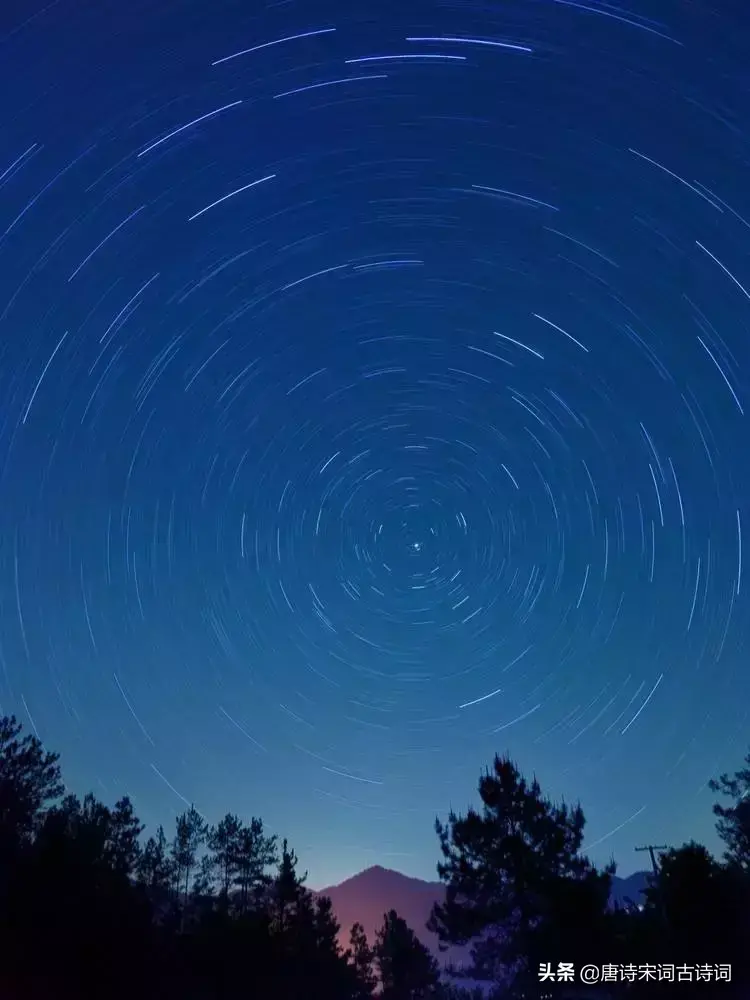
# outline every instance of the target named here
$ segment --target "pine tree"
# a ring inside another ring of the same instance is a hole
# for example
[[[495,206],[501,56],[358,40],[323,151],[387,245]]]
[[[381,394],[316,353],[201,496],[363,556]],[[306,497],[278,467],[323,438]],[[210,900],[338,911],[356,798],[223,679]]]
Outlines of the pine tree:
[[[732,805],[726,806],[716,803],[713,808],[714,812],[718,819],[717,830],[726,847],[725,858],[728,863],[750,876],[750,752],[744,759],[745,766],[732,775],[722,774],[719,779],[709,781],[709,788],[732,800]]]
[[[127,876],[127,860],[132,857],[128,838],[119,835],[141,827],[128,807],[110,809],[90,794],[82,800],[71,794],[46,812],[36,837],[25,852],[12,910],[4,914],[2,975],[13,951],[13,965],[19,985],[24,983],[18,995],[33,997],[52,995],[87,996],[97,993],[114,998],[129,995],[135,983],[144,975],[152,929],[150,908]],[[0,900],[0,910],[5,908],[6,900]],[[6,995],[1,983],[0,994]]]
[[[334,913],[331,899],[326,896],[317,896],[315,900],[314,913],[314,923],[316,935],[316,942],[319,948],[338,956],[342,953],[338,939],[341,928]]]
[[[132,878],[136,873],[141,853],[139,838],[144,829],[135,813],[129,797],[123,797],[116,804],[110,814],[107,841],[105,849],[108,863],[112,870],[123,877]]]
[[[237,869],[233,883],[240,889],[239,908],[240,914],[246,914],[251,905],[255,905],[261,902],[273,880],[267,871],[278,864],[277,836],[265,834],[262,820],[253,816],[249,825],[243,826],[238,839]]]
[[[349,960],[354,973],[355,983],[353,1000],[367,1000],[373,996],[377,982],[373,969],[374,953],[370,947],[363,926],[357,922],[352,927],[350,932],[349,955]]]
[[[217,876],[217,865],[214,855],[205,852],[199,859],[193,885],[193,895],[198,897],[211,908],[216,888]]]
[[[243,824],[237,816],[227,813],[217,826],[212,826],[208,832],[207,841],[208,848],[212,853],[219,883],[220,899],[224,908],[228,909],[230,891],[236,880],[239,870],[241,841],[243,830]]]
[[[313,974],[321,985],[320,994],[332,1000],[354,1000],[353,994],[357,985],[347,958],[340,944],[339,938],[341,927],[334,913],[331,898],[324,896],[315,897],[313,920],[315,936],[315,957]]]
[[[174,863],[178,889],[178,895],[182,895],[183,907],[187,907],[189,897],[190,883],[191,876],[199,863],[198,853],[206,838],[207,826],[205,819],[192,805],[189,810],[178,816],[176,824],[176,832],[172,847],[172,855]]]
[[[13,716],[0,717],[0,850],[17,844],[30,837],[41,820],[44,809],[64,793],[64,787],[58,762],[59,755],[45,751],[40,740],[32,735],[21,737],[22,727]]]
[[[60,804],[51,808],[46,815],[39,833],[38,844],[51,850],[64,850],[68,865],[100,870],[108,866],[108,843],[111,827],[111,811],[92,794],[88,793],[81,802],[76,795],[67,795]]]
[[[289,849],[287,840],[283,839],[282,852],[276,877],[273,886],[273,913],[277,932],[283,935],[292,916],[300,905],[305,903],[307,894],[304,886],[307,876],[307,871],[300,877],[297,872],[298,859],[294,851]]]
[[[138,862],[137,871],[138,881],[152,892],[166,896],[174,883],[174,861],[170,854],[168,842],[163,828],[160,824],[157,830],[156,837],[150,836],[144,846]]]
[[[374,953],[381,984],[381,1000],[422,1000],[436,995],[440,978],[437,963],[426,947],[421,943],[408,925],[393,909],[384,915],[384,923],[377,933]]]
[[[443,944],[473,944],[473,977],[502,983],[528,966],[540,935],[549,946],[551,931],[566,936],[566,921],[575,924],[579,937],[591,932],[607,906],[612,869],[600,874],[580,852],[586,820],[579,806],[571,810],[564,804],[556,806],[543,797],[537,780],[527,783],[511,759],[498,756],[478,784],[483,811],[469,810],[465,817],[451,812],[447,825],[435,822],[444,860],[438,866],[439,877],[446,885],[445,903],[435,906],[428,927],[437,933]],[[582,928],[574,911],[581,906],[588,919]]]
[[[747,882],[734,866],[721,865],[702,844],[690,842],[677,849],[670,849],[661,855],[658,875],[646,891],[645,918],[651,917],[648,961],[683,961],[681,956],[688,953],[696,963],[710,963],[712,954],[722,953],[722,961],[732,964],[732,981],[739,986],[748,984],[750,973],[746,943],[749,930]]]

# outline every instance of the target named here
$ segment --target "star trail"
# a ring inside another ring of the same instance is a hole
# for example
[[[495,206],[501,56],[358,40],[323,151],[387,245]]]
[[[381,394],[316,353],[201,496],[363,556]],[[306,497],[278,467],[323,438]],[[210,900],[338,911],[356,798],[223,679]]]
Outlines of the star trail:
[[[635,843],[712,839],[710,777],[737,766],[748,745],[748,586],[742,539],[750,524],[747,415],[750,354],[749,25],[739,6],[667,2],[623,6],[555,0],[505,3],[163,3],[59,0],[0,30],[0,706],[59,753],[73,791],[132,797],[143,822],[168,826],[189,802],[214,821],[230,809],[288,837],[318,886],[378,862],[431,879],[438,854],[432,820],[470,802],[481,768],[506,749],[553,796],[583,801],[593,857],[636,868]]]

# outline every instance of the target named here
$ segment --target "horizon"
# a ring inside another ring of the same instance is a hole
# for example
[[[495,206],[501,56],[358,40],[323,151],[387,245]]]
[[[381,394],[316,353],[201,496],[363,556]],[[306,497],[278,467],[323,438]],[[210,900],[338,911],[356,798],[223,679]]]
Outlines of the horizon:
[[[336,889],[360,876],[376,871],[381,871],[387,874],[394,874],[412,880],[427,884],[438,885],[442,884],[438,878],[425,879],[391,867],[377,864],[373,864],[359,871],[354,872],[335,883],[326,883],[319,886],[311,884],[309,880],[304,884],[314,892],[320,894],[330,889]],[[615,877],[625,880],[637,874],[649,874],[648,870],[636,868],[625,876],[616,871]]]

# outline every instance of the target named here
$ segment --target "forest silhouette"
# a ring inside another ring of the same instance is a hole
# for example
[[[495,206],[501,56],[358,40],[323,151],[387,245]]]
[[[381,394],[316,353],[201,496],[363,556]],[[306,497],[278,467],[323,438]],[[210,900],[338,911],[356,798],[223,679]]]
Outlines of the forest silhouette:
[[[58,759],[12,717],[0,718],[0,997],[12,1000],[51,1000],[58,997],[205,1000],[362,1000],[379,995],[385,1000],[469,1000],[475,997],[655,997],[680,992],[735,998],[750,997],[750,753],[740,770],[710,783],[722,800],[713,807],[725,855],[719,860],[695,841],[664,852],[644,897],[615,908],[609,900],[614,865],[599,870],[582,851],[585,821],[582,809],[547,800],[536,780],[527,781],[511,759],[498,756],[479,781],[480,807],[435,823],[445,901],[435,906],[428,926],[445,946],[470,945],[473,962],[449,976],[395,910],[385,913],[375,941],[368,941],[360,924],[352,926],[345,949],[330,900],[308,890],[294,850],[254,817],[247,822],[230,813],[213,826],[193,806],[178,817],[171,837],[160,827],[148,838],[127,796],[108,807],[90,793],[81,799],[66,792]],[[588,964],[607,968],[606,981],[583,987],[559,972]]]

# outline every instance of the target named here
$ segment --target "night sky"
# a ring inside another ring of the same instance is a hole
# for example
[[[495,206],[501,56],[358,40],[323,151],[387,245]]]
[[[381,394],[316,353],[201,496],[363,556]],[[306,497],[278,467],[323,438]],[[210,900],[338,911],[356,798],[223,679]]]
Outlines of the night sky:
[[[28,3],[4,4],[0,49],[0,706],[60,754],[68,787],[112,801],[128,793],[151,830],[193,804],[213,822],[230,809],[288,837],[317,887],[376,863],[433,878],[438,854],[433,818],[470,805],[481,769],[505,750],[554,797],[582,798],[593,858],[616,857],[624,874],[644,865],[634,846],[714,839],[708,778],[739,766],[748,744],[750,580],[743,573],[743,536],[750,527],[748,442],[750,333],[750,27],[742,3],[521,0],[505,3],[284,2],[60,0],[34,12]]]

